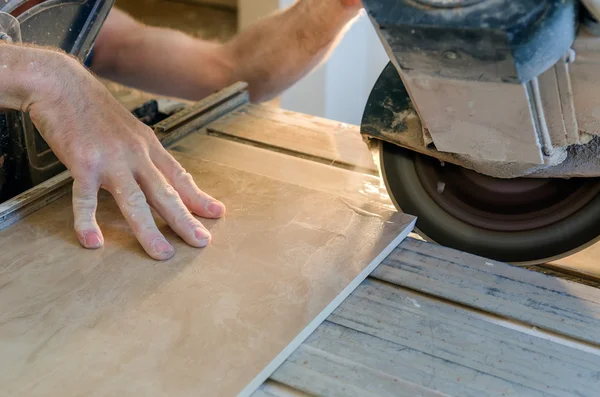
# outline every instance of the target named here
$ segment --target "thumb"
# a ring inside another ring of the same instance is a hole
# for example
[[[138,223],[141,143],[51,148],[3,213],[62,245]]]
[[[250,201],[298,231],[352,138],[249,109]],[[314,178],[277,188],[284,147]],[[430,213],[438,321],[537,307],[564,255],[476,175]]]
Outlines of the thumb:
[[[99,248],[105,243],[101,232],[96,220],[97,200],[99,186],[94,183],[85,183],[75,180],[73,186],[73,200],[74,222],[74,227],[80,242],[85,248],[94,249]]]

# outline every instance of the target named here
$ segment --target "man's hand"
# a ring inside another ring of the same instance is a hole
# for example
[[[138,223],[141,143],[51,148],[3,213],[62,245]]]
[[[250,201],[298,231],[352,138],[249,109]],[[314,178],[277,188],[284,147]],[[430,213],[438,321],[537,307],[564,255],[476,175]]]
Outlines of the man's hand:
[[[145,251],[154,259],[165,260],[173,256],[174,250],[155,225],[150,208],[154,208],[173,230],[191,246],[204,248],[210,241],[211,235],[191,213],[207,218],[220,218],[225,212],[224,205],[198,189],[192,178],[182,167],[161,145],[151,129],[141,123],[116,101],[100,82],[96,79],[77,61],[60,53],[61,67],[54,69],[53,84],[46,84],[46,90],[36,92],[26,109],[44,138],[59,158],[69,169],[74,179],[73,192],[73,205],[77,235],[82,245],[87,248],[100,248],[103,244],[103,237],[95,217],[99,187],[105,189],[112,194]]]

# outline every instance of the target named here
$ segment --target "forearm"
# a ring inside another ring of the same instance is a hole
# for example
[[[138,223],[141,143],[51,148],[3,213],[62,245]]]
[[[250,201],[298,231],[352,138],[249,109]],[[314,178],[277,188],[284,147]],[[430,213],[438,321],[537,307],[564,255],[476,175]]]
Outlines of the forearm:
[[[237,81],[245,81],[249,83],[250,94],[253,101],[264,100],[277,95],[308,73],[322,61],[343,30],[358,13],[360,2],[356,0],[299,0],[290,8],[263,19],[224,45],[216,44],[196,39],[172,30],[144,26],[118,10],[113,10],[98,39],[92,69],[100,75],[118,82],[158,94],[198,100]],[[352,6],[343,5],[352,1]]]
[[[195,100],[200,99],[228,84],[229,71],[224,63],[224,57],[220,55],[221,45],[201,41],[177,31],[143,25],[119,10],[113,9],[101,31],[94,49],[94,58],[91,66],[93,71],[102,77],[133,87],[157,94]]]
[[[348,7],[343,5],[341,1],[317,0],[300,0],[289,8],[253,26],[225,45],[226,50],[235,61],[231,80],[249,82],[251,95],[254,101],[270,99],[298,81],[322,62],[353,19],[358,15],[359,6]]]
[[[0,41],[0,94],[0,108],[28,111],[31,105],[39,101],[43,97],[49,94],[56,83],[56,79],[51,74],[54,70],[58,70],[68,59],[67,55],[59,52],[39,47],[10,44]]]

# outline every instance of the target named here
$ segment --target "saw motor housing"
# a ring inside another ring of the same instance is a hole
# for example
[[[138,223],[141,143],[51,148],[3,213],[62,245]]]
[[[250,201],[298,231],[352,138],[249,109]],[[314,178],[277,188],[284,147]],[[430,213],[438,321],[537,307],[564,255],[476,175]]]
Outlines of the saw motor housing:
[[[427,240],[485,257],[513,263],[530,264],[546,263],[569,255],[598,241],[600,234],[600,135],[600,30],[595,17],[600,17],[600,0],[553,0],[362,0],[391,61],[374,86],[364,112],[361,131],[368,145],[378,147],[381,172],[390,197],[398,209],[417,216],[417,230]]]
[[[594,33],[596,22],[577,0],[362,0],[388,54],[402,85],[391,95],[379,95],[379,103],[369,100],[361,132],[367,137],[391,142],[494,177],[509,178],[525,176],[545,177],[600,176],[600,163],[588,151],[575,148],[582,145],[597,151],[594,139],[600,131],[600,40]],[[389,91],[394,88],[388,83],[382,90]],[[572,159],[584,155],[586,161]]]

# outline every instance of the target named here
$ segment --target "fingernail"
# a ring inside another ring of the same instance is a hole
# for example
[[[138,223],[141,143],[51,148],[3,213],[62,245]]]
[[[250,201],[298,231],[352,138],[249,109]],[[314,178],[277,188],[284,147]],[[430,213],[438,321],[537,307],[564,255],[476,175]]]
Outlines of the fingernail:
[[[207,208],[210,213],[214,216],[218,217],[222,215],[224,209],[224,205],[221,203],[214,201],[208,204]]]
[[[96,232],[89,232],[84,235],[85,244],[86,248],[97,248],[101,247],[102,243],[102,242],[99,236]]]
[[[211,240],[211,236],[209,232],[203,228],[201,227],[196,227],[194,231],[194,235],[201,245],[201,247],[205,247],[209,244]]]
[[[163,238],[158,238],[153,241],[152,245],[153,251],[159,254],[169,254],[173,252],[174,250],[172,246]]]

